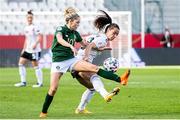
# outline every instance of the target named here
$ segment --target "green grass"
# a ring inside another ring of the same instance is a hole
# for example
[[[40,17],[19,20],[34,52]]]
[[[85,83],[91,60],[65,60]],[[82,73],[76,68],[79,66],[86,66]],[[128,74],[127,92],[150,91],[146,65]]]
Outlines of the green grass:
[[[90,115],[78,115],[74,114],[74,111],[80,101],[81,95],[85,89],[84,87],[79,84],[76,80],[71,78],[70,74],[68,73],[64,75],[60,82],[59,88],[50,107],[48,115],[49,119],[55,118],[62,119],[102,119],[106,118],[111,119],[121,119],[119,118],[138,119],[148,118],[155,119],[180,119],[180,69],[167,69],[132,69],[131,75],[128,86],[121,86],[121,90],[119,95],[113,98],[112,102],[108,104],[103,100],[99,94],[95,94],[92,100],[86,108],[94,113]],[[36,81],[34,70],[30,68],[27,71],[27,78],[28,86],[23,88],[17,88],[13,86],[15,83],[19,82],[18,68],[5,68],[0,70],[0,118],[3,119],[7,118],[26,119],[38,119],[39,114],[41,110],[43,102],[49,87],[50,70],[46,69],[43,69],[44,83],[44,87],[40,88],[33,88],[31,87]],[[113,88],[120,85],[119,84],[108,80],[103,80],[105,86],[109,91]],[[120,73],[124,72],[124,69],[117,72]]]

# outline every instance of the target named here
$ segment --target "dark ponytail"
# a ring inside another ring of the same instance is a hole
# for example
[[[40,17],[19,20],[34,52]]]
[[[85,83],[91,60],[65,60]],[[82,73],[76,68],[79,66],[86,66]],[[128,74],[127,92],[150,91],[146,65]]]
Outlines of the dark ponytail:
[[[102,15],[98,15],[94,22],[94,26],[100,31],[104,29],[105,29],[105,33],[106,33],[108,28],[112,28],[116,27],[116,28],[120,29],[118,25],[114,23],[112,23],[112,19],[111,18],[105,11],[101,10],[98,10],[102,13],[104,14]]]
[[[102,15],[98,15],[94,22],[94,26],[100,31],[104,29],[104,28],[107,24],[111,24],[112,23],[112,19],[111,18],[105,11],[101,10],[98,10],[104,14]]]
[[[29,10],[27,13],[27,14],[32,15],[33,15],[32,10]]]

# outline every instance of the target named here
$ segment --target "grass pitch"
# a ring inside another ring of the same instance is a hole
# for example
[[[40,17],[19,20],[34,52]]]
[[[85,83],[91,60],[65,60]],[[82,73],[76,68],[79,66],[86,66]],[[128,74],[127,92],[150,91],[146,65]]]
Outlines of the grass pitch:
[[[127,86],[120,86],[121,90],[119,94],[113,98],[112,103],[106,103],[101,97],[98,93],[96,93],[87,107],[87,109],[94,113],[90,115],[78,115],[74,114],[74,111],[80,101],[81,95],[84,92],[85,88],[79,84],[76,80],[71,77],[69,73],[65,74],[60,81],[60,86],[49,109],[48,118],[51,119],[120,119],[124,118],[133,119],[144,119],[142,118],[150,119],[180,119],[180,68],[167,68],[160,69],[154,68],[152,69],[132,69],[130,78]],[[12,86],[19,81],[18,68],[1,68],[0,71],[0,119],[12,119],[10,118],[19,119],[38,119],[39,114],[41,110],[43,102],[48,90],[49,86],[50,70],[46,69],[43,69],[44,82],[44,86],[41,88],[32,88],[32,85],[36,83],[36,79],[34,71],[31,67],[27,69],[27,87],[19,88]],[[104,84],[108,91],[112,90],[115,87],[120,85],[112,81],[107,80],[103,79]],[[118,74],[122,74],[124,72],[124,68],[118,71]]]

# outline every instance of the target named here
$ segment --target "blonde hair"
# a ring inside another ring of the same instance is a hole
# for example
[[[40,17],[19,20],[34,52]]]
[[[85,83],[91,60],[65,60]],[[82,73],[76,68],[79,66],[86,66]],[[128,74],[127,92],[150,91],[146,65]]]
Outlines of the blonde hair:
[[[77,14],[75,9],[71,7],[67,7],[69,8],[65,9],[64,14],[65,20],[67,23],[70,19],[71,20],[75,19],[80,16]]]

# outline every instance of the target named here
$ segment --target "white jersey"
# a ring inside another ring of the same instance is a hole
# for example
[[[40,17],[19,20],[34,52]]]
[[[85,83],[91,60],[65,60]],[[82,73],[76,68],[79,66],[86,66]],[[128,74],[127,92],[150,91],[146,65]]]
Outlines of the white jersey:
[[[100,48],[107,46],[107,38],[105,34],[99,34],[97,35],[92,35],[88,36],[85,40],[89,43],[93,42],[94,43],[95,43],[97,49]],[[96,56],[100,54],[101,52],[97,50],[93,49],[90,51],[90,52],[88,61],[92,63],[93,59],[97,57]],[[85,56],[85,49],[80,49],[78,52],[77,56],[80,60],[81,59]]]
[[[35,43],[36,43],[38,34],[40,33],[40,29],[36,26],[32,24],[31,25],[27,25],[24,30],[25,34],[26,43],[27,45],[25,49],[26,52],[31,53],[40,52],[41,51],[40,44],[39,42],[34,50],[33,48],[32,48]]]

